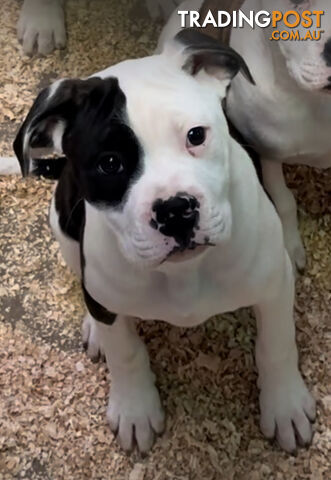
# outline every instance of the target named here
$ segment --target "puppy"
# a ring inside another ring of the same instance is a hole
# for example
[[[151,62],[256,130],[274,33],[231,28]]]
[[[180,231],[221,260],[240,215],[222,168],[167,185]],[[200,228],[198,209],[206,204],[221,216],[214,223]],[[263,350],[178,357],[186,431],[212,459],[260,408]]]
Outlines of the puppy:
[[[24,0],[19,19],[17,31],[18,37],[22,44],[24,53],[31,56],[35,50],[40,54],[45,55],[49,54],[56,48],[64,48],[66,44],[66,35],[64,5],[64,0]],[[166,20],[181,0],[145,0],[147,8],[152,18],[157,18],[161,13]]]
[[[270,41],[271,28],[259,28],[251,29],[247,24],[242,28],[232,28],[230,45],[243,56],[249,67],[256,82],[255,87],[238,75],[232,83],[227,100],[227,114],[245,138],[261,155],[264,184],[273,201],[282,220],[286,247],[295,267],[302,270],[305,265],[305,253],[298,229],[295,198],[286,185],[282,169],[282,163],[295,164],[304,164],[319,168],[331,168],[331,12],[329,0],[279,0],[276,5],[270,0],[243,0],[241,10],[248,15],[251,10],[258,11],[263,10],[271,12],[275,8],[284,12],[295,9],[300,13],[304,10],[321,10],[326,13],[322,18],[322,27],[323,33],[320,41]],[[162,50],[164,43],[180,30],[180,19],[177,10],[200,10],[204,0],[189,0],[180,5],[173,14],[161,35],[158,49]],[[221,11],[225,1],[205,0],[204,10],[217,4]],[[298,26],[301,35],[305,35],[308,30]],[[284,25],[279,25],[279,30],[290,30]],[[221,28],[218,35],[222,35]]]
[[[220,105],[233,78],[241,71],[248,84],[253,81],[245,63],[235,51],[221,45],[198,32],[184,30],[168,43],[162,54],[117,64],[85,80],[67,79],[59,81],[39,94],[13,144],[24,176],[34,168],[34,150],[47,147],[62,152],[67,159],[50,207],[50,222],[65,259],[81,278],[88,313],[84,320],[84,335],[91,350],[103,349],[112,377],[108,414],[109,423],[124,449],[131,450],[135,440],[141,452],[151,449],[155,435],[164,429],[164,415],[145,346],[135,331],[134,321],[137,316],[145,321],[157,319],[182,327],[195,327],[214,315],[253,305],[257,320],[256,360],[259,372],[261,427],[268,439],[277,436],[280,445],[289,452],[294,452],[298,444],[309,444],[312,437],[311,421],[315,418],[315,404],[299,372],[293,315],[294,281],[291,263],[284,246],[281,223],[272,204],[259,182],[252,162],[245,150],[230,136],[228,126]]]

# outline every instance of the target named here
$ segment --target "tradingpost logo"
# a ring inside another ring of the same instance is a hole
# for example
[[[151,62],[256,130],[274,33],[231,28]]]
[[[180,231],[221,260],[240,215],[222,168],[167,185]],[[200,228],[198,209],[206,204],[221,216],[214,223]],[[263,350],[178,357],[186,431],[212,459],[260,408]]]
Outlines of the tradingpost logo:
[[[251,10],[248,15],[240,10],[231,13],[220,10],[215,16],[210,9],[205,18],[201,18],[200,11],[193,11],[179,10],[178,13],[180,17],[182,29],[187,26],[191,27],[204,28],[211,25],[217,28],[222,28],[230,26],[233,28],[242,28],[247,24],[253,29],[257,27],[263,28],[272,27],[270,39],[276,41],[282,40],[297,41],[305,41],[307,40],[316,41],[320,40],[324,30],[321,30],[323,16],[325,12],[321,10],[305,10],[300,13],[295,10],[289,10],[284,13],[276,10],[271,12],[262,10],[257,12]]]

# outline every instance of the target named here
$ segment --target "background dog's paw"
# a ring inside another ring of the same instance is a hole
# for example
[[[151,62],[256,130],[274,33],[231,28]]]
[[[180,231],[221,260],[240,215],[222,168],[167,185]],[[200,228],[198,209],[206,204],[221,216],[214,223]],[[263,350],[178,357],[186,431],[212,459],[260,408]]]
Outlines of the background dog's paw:
[[[104,358],[104,353],[100,342],[98,336],[97,328],[94,320],[88,312],[84,318],[82,326],[82,339],[84,348],[86,351],[89,358],[94,362],[96,362]]]
[[[18,38],[22,43],[24,53],[31,56],[35,51],[42,55],[46,55],[52,52],[56,48],[64,48],[66,44],[65,17],[61,0],[52,0],[48,1],[42,0],[25,0],[21,12],[17,27]]]
[[[281,448],[290,453],[295,453],[298,446],[307,446],[311,443],[312,437],[312,427],[311,422],[315,421],[316,409],[315,401],[307,389],[300,374],[298,372],[295,376],[286,381],[276,381],[270,378],[268,382],[261,382],[260,404],[261,414],[261,419],[260,424],[262,432],[267,438],[276,438]]]
[[[166,21],[181,2],[183,0],[146,0],[146,5],[150,15],[154,20],[161,17]]]
[[[155,440],[155,434],[161,434],[164,429],[164,414],[157,389],[152,381],[150,382],[144,382],[139,385],[130,385],[129,382],[123,387],[115,384],[112,386],[107,413],[107,417],[112,431],[116,434],[121,447],[126,451],[131,451],[136,443],[140,452],[145,453],[151,449]]]
[[[304,270],[306,263],[306,256],[305,249],[299,232],[300,231],[296,230],[292,232],[284,232],[285,236],[284,241],[285,239],[285,245],[290,258],[292,263],[294,274],[298,272],[302,272]]]

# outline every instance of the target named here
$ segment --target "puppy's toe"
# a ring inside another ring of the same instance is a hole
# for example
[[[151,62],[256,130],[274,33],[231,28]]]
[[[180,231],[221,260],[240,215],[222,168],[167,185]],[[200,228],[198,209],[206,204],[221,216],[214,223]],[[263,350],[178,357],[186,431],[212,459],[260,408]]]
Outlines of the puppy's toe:
[[[293,266],[293,270],[295,275],[299,272],[299,273],[304,271],[306,264],[306,255],[305,250],[299,231],[295,230],[291,231],[286,231],[286,229],[284,233],[285,237],[285,245]]]
[[[281,418],[277,421],[276,436],[277,441],[280,447],[286,451],[291,454],[295,454],[297,447],[294,429],[290,418],[286,417]]]
[[[311,423],[303,411],[299,411],[294,414],[292,423],[293,423],[295,429],[297,441],[300,446],[304,447],[308,446],[311,442],[312,438],[312,427]]]
[[[83,320],[82,329],[82,339],[84,348],[89,358],[94,362],[98,362],[99,360],[104,358],[104,353],[98,335],[97,329],[95,324],[95,320],[92,318],[90,314],[87,314]]]
[[[33,29],[26,29],[23,36],[22,45],[24,54],[30,56],[32,55],[37,41],[37,31]]]
[[[135,434],[135,438],[140,452],[143,453],[147,453],[152,447],[154,443],[155,439],[155,435],[153,429],[152,429],[148,418],[143,418],[145,419],[140,419],[136,421],[134,430]]]
[[[271,415],[261,415],[260,422],[260,428],[263,434],[266,438],[271,440],[275,437],[276,429],[276,425],[274,417]]]
[[[38,50],[41,55],[45,55],[45,56],[51,53],[54,49],[54,44],[52,32],[48,30],[43,30],[39,33],[38,40]]]
[[[152,447],[155,441],[156,433],[161,433],[164,428],[164,413],[161,404],[158,392],[153,382],[149,381],[147,383],[133,386],[128,383],[120,386],[113,384],[107,414],[108,421],[113,432],[117,431],[117,438],[122,448],[126,451],[131,451],[136,444],[141,453],[147,453]]]
[[[25,31],[25,25],[22,19],[20,18],[17,24],[17,35],[18,39],[22,44],[23,40]]]
[[[66,44],[66,32],[64,23],[62,23],[55,29],[54,33],[54,37],[55,43],[56,48],[61,49],[65,48]]]
[[[303,406],[304,411],[308,418],[309,418],[310,422],[315,422],[316,418],[316,402],[314,398],[310,395],[306,395],[304,399]]]
[[[315,407],[315,403],[304,383],[298,371],[294,375],[283,378],[273,379],[271,378],[267,381],[261,381],[260,407],[261,409],[261,430],[268,438],[272,438],[275,434],[280,447],[293,455],[296,451],[298,446],[306,446],[310,444],[312,439],[312,429],[310,419],[314,417]],[[309,415],[305,412],[309,409]]]

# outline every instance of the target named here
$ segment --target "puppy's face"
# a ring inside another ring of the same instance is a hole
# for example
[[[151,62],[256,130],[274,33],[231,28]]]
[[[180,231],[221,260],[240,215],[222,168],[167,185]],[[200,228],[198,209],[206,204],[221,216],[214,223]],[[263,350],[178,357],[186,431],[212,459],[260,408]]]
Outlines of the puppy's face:
[[[300,88],[307,90],[329,92],[331,87],[331,12],[329,0],[278,0],[276,6],[274,1],[270,0],[261,0],[262,8],[267,11],[280,10],[284,13],[291,10],[297,11],[301,15],[303,11],[324,11],[325,13],[321,18],[322,25],[320,29],[316,29],[316,17],[312,15],[312,19],[315,19],[314,26],[310,29],[305,28],[301,25],[294,29],[289,29],[283,22],[278,24],[278,30],[285,30],[290,32],[294,30],[298,30],[300,34],[300,38],[304,38],[309,30],[312,33],[319,30],[322,32],[321,37],[318,41],[312,40],[301,41],[297,40],[279,40],[277,43],[285,60],[288,71],[291,77],[296,81]],[[289,16],[289,22],[294,22],[295,18]]]
[[[161,55],[125,62],[112,68],[110,77],[81,80],[64,80],[53,86],[37,100],[17,138],[15,148],[25,174],[33,148],[46,136],[64,153],[71,164],[83,198],[95,208],[116,236],[123,254],[129,261],[141,266],[152,267],[169,260],[181,260],[200,253],[205,249],[228,239],[231,231],[231,210],[228,198],[229,182],[229,134],[220,103],[231,79],[240,69],[249,76],[242,59],[231,50],[208,45],[201,54],[201,41],[207,41],[198,34],[199,48],[186,45],[192,36],[183,35]],[[207,50],[207,57],[217,54],[217,59],[205,58]]]

